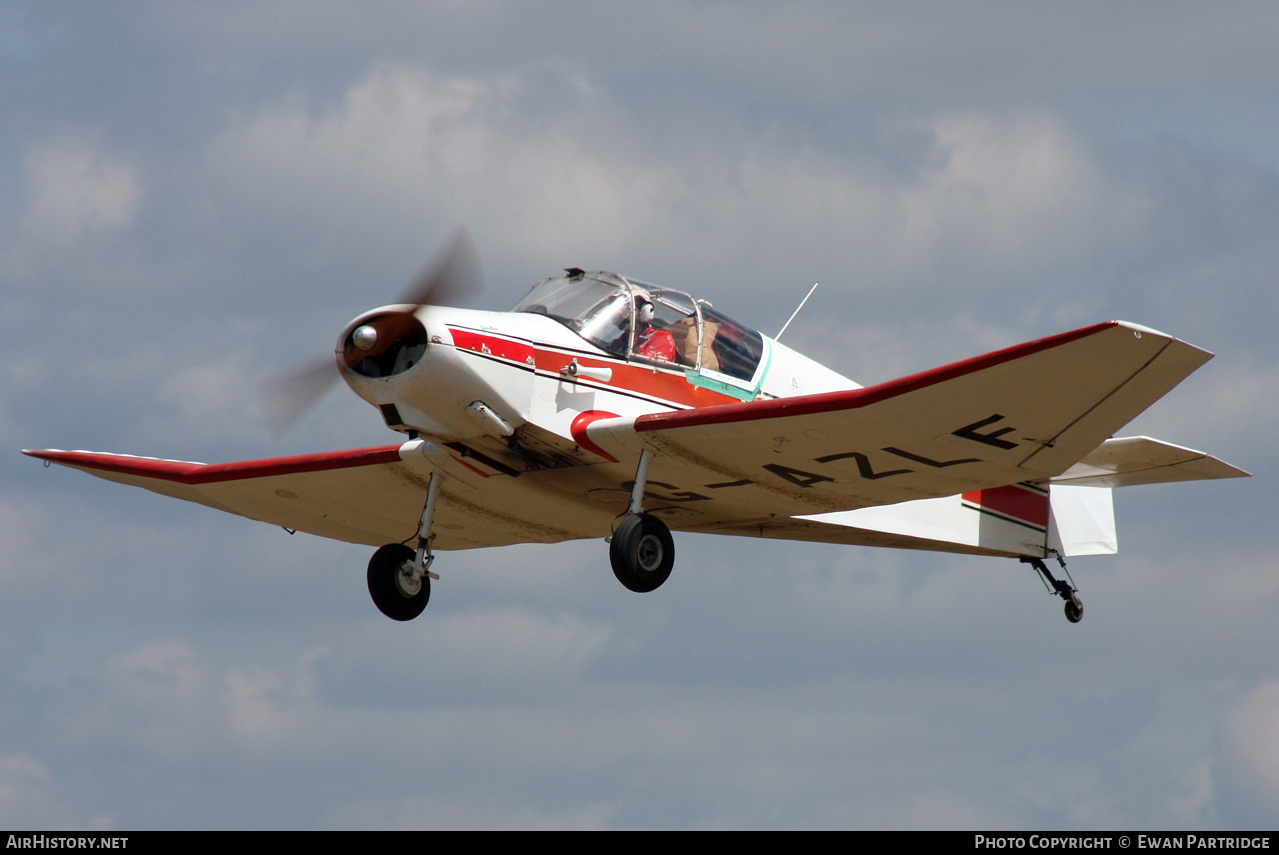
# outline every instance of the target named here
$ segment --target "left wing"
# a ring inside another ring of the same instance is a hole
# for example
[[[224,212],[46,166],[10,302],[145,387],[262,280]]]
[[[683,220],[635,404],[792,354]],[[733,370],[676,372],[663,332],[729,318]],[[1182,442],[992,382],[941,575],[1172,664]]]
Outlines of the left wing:
[[[347,542],[375,545],[406,541],[415,534],[431,472],[446,474],[435,521],[436,544],[439,549],[459,549],[527,542],[553,542],[595,535],[595,528],[583,533],[559,502],[542,502],[541,513],[531,517],[523,511],[511,477],[486,475],[439,446],[416,440],[397,445],[221,464],[208,464],[82,451],[26,450],[25,454],[101,477],[265,522]],[[485,480],[496,482],[487,489],[478,489]]]

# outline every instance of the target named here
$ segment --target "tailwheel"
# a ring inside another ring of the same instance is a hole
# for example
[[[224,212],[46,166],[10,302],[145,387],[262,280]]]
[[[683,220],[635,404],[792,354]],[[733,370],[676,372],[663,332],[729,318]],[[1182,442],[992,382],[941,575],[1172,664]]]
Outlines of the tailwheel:
[[[613,534],[610,545],[610,559],[615,576],[629,590],[641,593],[653,591],[667,580],[673,567],[674,555],[674,545],[669,529],[660,519],[645,513],[636,513],[627,517]]]
[[[413,574],[412,567],[416,552],[403,544],[397,543],[384,545],[376,551],[369,562],[367,574],[368,589],[375,605],[384,615],[398,621],[407,621],[416,618],[427,605],[430,595],[430,579],[428,574]]]
[[[1085,608],[1077,595],[1077,589],[1073,585],[1073,580],[1058,579],[1049,571],[1043,560],[1033,557],[1022,557],[1020,562],[1030,564],[1036,571],[1047,588],[1065,601],[1064,612],[1067,619],[1071,624],[1081,622]],[[1069,575],[1064,559],[1058,554],[1057,560],[1068,579]]]

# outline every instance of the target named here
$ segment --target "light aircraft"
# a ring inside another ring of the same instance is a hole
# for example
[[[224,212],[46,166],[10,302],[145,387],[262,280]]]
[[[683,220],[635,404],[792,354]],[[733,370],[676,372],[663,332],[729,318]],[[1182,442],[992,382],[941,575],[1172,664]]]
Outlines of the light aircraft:
[[[462,235],[400,303],[368,311],[346,324],[335,357],[276,384],[267,393],[286,419],[295,418],[337,374],[405,440],[384,446],[214,465],[84,451],[25,451],[37,458],[287,528],[375,547],[366,578],[373,601],[386,616],[403,622],[419,615],[429,600],[434,551],[604,537],[616,579],[633,592],[652,592],[669,577],[675,556],[671,530],[1010,557],[1030,564],[1076,623],[1084,612],[1072,580],[1053,576],[1045,560],[1117,551],[1112,487],[1248,475],[1215,457],[1146,437],[1115,438],[1113,434],[1209,359],[1212,354],[1147,327],[1119,321],[1099,323],[865,388],[685,293],[606,272],[571,268],[534,286],[509,313],[447,307],[471,282],[474,249]]]

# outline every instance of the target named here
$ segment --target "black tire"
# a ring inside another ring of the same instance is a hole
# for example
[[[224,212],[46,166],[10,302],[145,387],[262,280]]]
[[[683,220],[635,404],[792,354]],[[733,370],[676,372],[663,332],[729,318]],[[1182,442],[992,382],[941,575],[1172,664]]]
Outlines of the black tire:
[[[629,590],[640,593],[647,593],[659,587],[669,578],[674,562],[674,544],[668,527],[659,519],[650,515],[641,513],[628,516],[614,532],[610,546],[610,559],[615,576]]]
[[[1065,603],[1064,611],[1067,619],[1072,623],[1077,623],[1081,621],[1083,616],[1083,605],[1073,598]]]
[[[426,576],[421,577],[421,588],[416,595],[410,596],[403,591],[398,581],[401,566],[415,557],[415,551],[403,544],[396,543],[382,546],[374,553],[368,565],[367,578],[368,589],[375,605],[385,616],[398,621],[409,621],[419,616],[428,603],[430,594],[430,579]]]

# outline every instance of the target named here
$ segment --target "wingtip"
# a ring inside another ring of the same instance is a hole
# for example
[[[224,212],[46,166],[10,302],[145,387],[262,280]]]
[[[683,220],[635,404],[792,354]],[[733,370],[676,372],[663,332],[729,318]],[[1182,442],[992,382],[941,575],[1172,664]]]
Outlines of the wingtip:
[[[1153,335],[1192,349],[1202,354],[1202,362],[1206,362],[1214,357],[1214,353],[1177,337],[1145,325],[1123,320],[1112,320],[1109,324],[1122,327],[1131,331],[1137,336],[1148,335]]]
[[[95,452],[80,452],[57,449],[20,449],[23,454],[43,461],[47,465],[52,463],[67,464],[73,464],[77,462],[77,458],[94,456]]]

